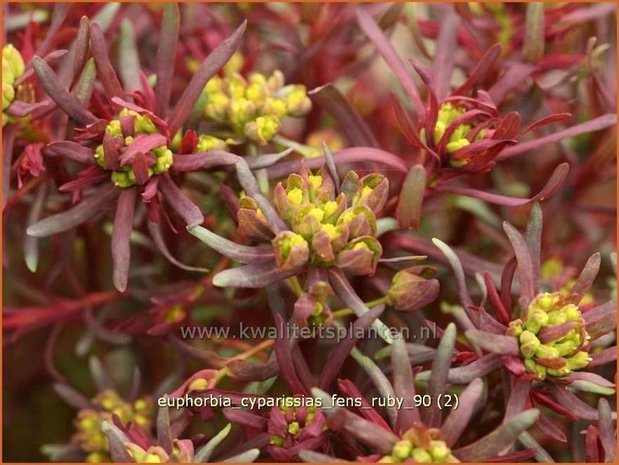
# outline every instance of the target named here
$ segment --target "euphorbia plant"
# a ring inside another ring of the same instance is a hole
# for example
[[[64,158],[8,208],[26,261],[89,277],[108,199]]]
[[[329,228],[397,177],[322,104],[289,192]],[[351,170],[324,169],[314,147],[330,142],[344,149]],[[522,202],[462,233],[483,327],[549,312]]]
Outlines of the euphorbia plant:
[[[486,311],[486,304],[474,305],[466,284],[462,267],[456,255],[447,245],[435,239],[435,243],[447,257],[456,275],[462,307],[454,310],[470,344],[468,363],[451,371],[447,378],[455,382],[466,382],[499,369],[508,375],[510,391],[506,407],[511,411],[517,411],[532,403],[544,404],[560,414],[578,418],[598,419],[597,410],[586,405],[573,393],[579,391],[607,395],[615,394],[615,385],[594,372],[595,368],[616,361],[616,348],[605,348],[603,337],[615,329],[616,301],[612,300],[602,304],[588,302],[587,294],[594,281],[600,266],[600,254],[594,254],[587,262],[578,279],[559,289],[541,290],[540,270],[541,250],[540,244],[543,220],[541,208],[537,204],[533,207],[527,230],[526,238],[508,223],[504,223],[504,228],[514,250],[514,256],[504,268],[500,289],[496,288],[489,273],[483,274],[489,303],[494,310],[494,316]],[[559,429],[543,415],[538,427],[554,438],[565,438]],[[517,300],[512,299],[509,292],[516,273],[519,281],[520,294]]]
[[[46,152],[51,156],[61,155],[90,166],[79,173],[76,179],[61,186],[61,190],[72,193],[75,200],[86,197],[72,209],[41,221],[28,229],[31,236],[42,237],[65,231],[86,221],[110,204],[116,202],[116,206],[112,238],[112,255],[114,259],[114,284],[121,292],[126,289],[130,260],[129,242],[138,192],[149,211],[149,218],[152,223],[160,222],[159,206],[164,199],[190,227],[204,221],[200,208],[191,202],[174,183],[168,172],[173,165],[175,157],[171,149],[174,135],[181,130],[192,110],[192,104],[206,83],[231,56],[237,47],[244,29],[243,25],[206,58],[173,108],[169,109],[171,87],[169,61],[174,54],[178,23],[177,6],[166,7],[158,57],[159,80],[154,90],[143,74],[133,77],[140,80],[141,88],[133,93],[135,104],[124,99],[128,92],[123,89],[109,59],[102,31],[96,23],[90,24],[89,31],[91,52],[100,75],[107,105],[101,108],[102,115],[98,118],[76,97],[64,89],[49,66],[40,58],[34,57],[34,69],[49,95],[70,118],[82,127],[74,141],[59,141],[49,145]],[[209,149],[213,144],[206,137],[193,144],[193,149]],[[88,82],[91,90],[95,82]],[[185,148],[181,141],[180,150]],[[159,226],[151,225],[153,230]]]

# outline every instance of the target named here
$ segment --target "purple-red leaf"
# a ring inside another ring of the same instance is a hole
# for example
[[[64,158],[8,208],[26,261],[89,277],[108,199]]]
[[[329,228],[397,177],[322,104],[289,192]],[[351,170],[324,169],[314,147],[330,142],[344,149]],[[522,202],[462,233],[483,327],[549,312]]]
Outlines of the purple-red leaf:
[[[130,243],[137,191],[135,187],[122,189],[118,199],[114,220],[111,240],[111,244],[113,267],[113,281],[116,288],[122,292],[126,291],[130,262]]]
[[[445,391],[448,377],[448,373],[451,365],[452,355],[456,338],[456,324],[450,323],[445,330],[437,348],[437,353],[432,364],[430,376],[428,384],[428,393],[432,399],[439,399]],[[433,402],[429,408],[423,411],[425,414],[425,424],[431,427],[439,427],[442,419],[442,412],[437,403]]]
[[[516,63],[507,67],[501,76],[493,86],[489,89],[488,93],[496,105],[500,105],[510,91],[523,82],[527,77],[535,72],[538,68],[532,65],[524,63]]]
[[[263,248],[247,246],[238,244],[220,236],[201,226],[187,227],[188,232],[197,238],[201,241],[221,254],[239,262],[247,264],[258,264],[273,259],[274,256],[272,248]]]
[[[519,355],[519,345],[517,339],[513,336],[508,336],[490,333],[473,329],[465,332],[467,339],[476,344],[485,350],[496,354],[511,355]]]
[[[453,409],[440,428],[441,430],[442,439],[446,442],[449,447],[453,446],[467,428],[471,417],[479,406],[479,402],[481,398],[483,389],[483,381],[479,378],[475,378],[469,384],[459,396],[459,408]]]
[[[540,412],[536,409],[529,409],[513,417],[492,432],[471,444],[454,451],[454,455],[462,461],[483,461],[499,453],[513,444],[521,433],[529,429],[536,421]]]
[[[414,165],[408,173],[401,190],[396,212],[398,223],[401,228],[408,228],[417,229],[420,223],[422,211],[422,207],[426,185],[426,173],[425,168],[421,165]]]
[[[480,79],[483,79],[498,59],[501,53],[501,47],[499,44],[495,44],[486,51],[483,56],[472,71],[470,72],[468,77],[464,83],[453,92],[453,95],[466,95]]]
[[[406,163],[394,154],[378,149],[370,147],[352,147],[339,150],[334,153],[334,160],[339,164],[376,162],[389,167],[380,171],[394,171],[402,173],[407,173],[409,169]],[[269,178],[281,178],[300,170],[303,163],[309,169],[314,169],[321,168],[326,162],[324,156],[309,159],[289,161],[282,162],[268,169]]]
[[[73,75],[77,77],[85,63],[88,56],[88,51],[90,31],[90,23],[88,17],[84,16],[81,17],[77,36],[75,40]]]
[[[357,294],[343,272],[335,267],[329,270],[329,280],[335,292],[350,309],[359,317],[362,316],[370,310],[363,301]],[[391,333],[384,323],[377,319],[371,324],[378,333],[387,343],[391,344],[393,340]]]
[[[516,198],[479,190],[462,186],[445,184],[436,186],[436,191],[453,193],[478,198],[487,202],[512,207],[518,207],[542,201],[554,195],[562,184],[566,177],[569,170],[569,163],[561,163],[554,171],[544,187],[534,196],[530,198]]]
[[[61,109],[70,117],[78,123],[85,126],[94,122],[98,119],[82,105],[79,99],[64,88],[51,68],[42,58],[35,56],[32,60],[32,64],[42,86],[46,92],[58,106]]]
[[[90,26],[90,38],[92,54],[95,60],[96,65],[99,77],[109,98],[114,97],[123,97],[124,92],[116,73],[110,61],[107,50],[107,42],[101,29],[97,23],[92,22]]]
[[[503,228],[511,244],[518,263],[518,273],[520,284],[520,303],[522,307],[522,318],[526,318],[527,309],[529,304],[537,293],[539,283],[535,280],[533,260],[527,242],[517,229],[507,222],[503,222]]]
[[[186,223],[187,227],[191,227],[199,225],[204,222],[204,217],[199,207],[192,202],[173,181],[169,175],[169,173],[164,173],[160,179],[160,188],[166,200]]]
[[[364,444],[381,453],[389,453],[394,443],[400,439],[397,436],[372,422],[364,419],[347,410],[340,408],[335,408],[329,420],[329,424],[336,430],[343,429],[352,435]]]
[[[205,268],[189,266],[181,262],[172,255],[165,243],[161,230],[161,223],[152,221],[149,220],[147,225],[150,235],[159,251],[169,262],[182,269],[188,271],[207,273],[209,270]]]
[[[231,57],[238,47],[246,26],[246,20],[235,30],[231,36],[221,42],[208,56],[194,75],[179,99],[170,116],[169,123],[170,133],[175,134],[183,125],[191,113],[208,80],[210,80]]]
[[[406,69],[404,64],[393,47],[378,26],[372,17],[363,8],[357,8],[356,12],[357,16],[357,20],[361,28],[374,44],[383,58],[387,63],[394,73],[410,99],[416,111],[418,117],[422,119],[425,114],[425,108],[418,91],[412,78]]]
[[[617,114],[607,114],[591,120],[554,133],[549,135],[528,141],[519,143],[502,151],[497,157],[498,161],[508,159],[520,154],[534,149],[538,149],[545,145],[583,134],[598,131],[610,127],[614,127],[617,122]]]
[[[172,80],[174,69],[174,62],[179,30],[179,12],[178,5],[174,3],[167,3],[164,8],[156,58],[156,70],[157,80],[155,88],[156,104],[156,112],[163,117],[167,115],[172,87]]]
[[[213,277],[213,285],[220,287],[251,288],[262,288],[270,285],[299,273],[299,270],[295,269],[283,271],[279,271],[274,260],[256,264],[251,264],[225,270],[219,273]]]
[[[447,14],[441,18],[441,28],[436,43],[436,50],[432,62],[432,87],[439,102],[442,101],[449,93],[455,54],[454,54],[457,44],[457,34],[459,22],[459,17],[451,7]]]
[[[573,116],[569,113],[557,113],[542,118],[534,122],[527,127],[522,131],[523,134],[540,128],[547,125],[566,121]]]
[[[399,337],[394,340],[392,347],[391,358],[393,373],[393,384],[395,395],[403,400],[402,408],[398,413],[398,426],[401,430],[405,431],[412,427],[415,423],[420,421],[420,417],[419,412],[414,403],[415,390],[413,374],[410,360],[406,345],[403,338]]]
[[[601,265],[601,257],[599,252],[592,255],[588,260],[577,280],[569,290],[570,294],[569,300],[573,303],[578,304],[593,284]]]
[[[309,394],[296,371],[292,355],[294,346],[297,342],[288,335],[285,328],[286,323],[280,314],[275,315],[275,322],[278,329],[278,336],[275,342],[275,353],[280,366],[280,376],[286,383],[293,394]]]
[[[115,425],[107,421],[102,421],[100,428],[101,430],[107,437],[109,444],[110,455],[113,461],[120,463],[128,463],[135,462],[133,458],[125,447],[126,444],[131,442],[123,432]]]
[[[329,359],[321,374],[318,385],[322,389],[327,389],[338,374],[348,355],[357,342],[360,329],[364,331],[381,315],[384,310],[384,306],[378,306],[372,308],[365,314],[356,320],[353,324],[352,331],[349,332],[349,336],[339,343],[331,353]]]
[[[72,208],[66,211],[46,218],[28,227],[27,234],[34,237],[44,237],[68,230],[85,222],[103,210],[119,193],[116,187],[109,185],[92,194],[84,199],[78,204]]]
[[[480,378],[497,369],[504,366],[502,355],[492,353],[483,356],[480,358],[466,365],[454,368],[449,371],[448,382],[454,384],[467,384],[471,382],[476,378]]]

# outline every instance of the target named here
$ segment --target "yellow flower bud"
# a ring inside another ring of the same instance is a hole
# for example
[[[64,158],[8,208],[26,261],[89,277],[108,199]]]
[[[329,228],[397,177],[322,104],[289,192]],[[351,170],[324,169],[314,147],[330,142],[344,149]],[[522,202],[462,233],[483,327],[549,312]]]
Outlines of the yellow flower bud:
[[[327,201],[323,206],[324,213],[327,218],[336,213],[339,207],[338,203],[334,201]]]
[[[224,88],[223,81],[220,77],[216,76],[215,76],[208,81],[205,86],[205,89],[209,94],[214,93],[219,93],[223,92]]]
[[[325,213],[322,209],[314,207],[306,214],[314,216],[319,222],[322,222]]]
[[[226,119],[228,111],[228,107],[230,100],[225,94],[221,93],[208,93],[207,103],[204,109],[204,116],[212,119],[216,121],[222,121]]]
[[[300,205],[302,203],[303,199],[303,193],[301,189],[297,188],[293,188],[287,193],[287,197],[290,201],[292,203],[296,205]]]
[[[432,462],[432,457],[429,452],[422,448],[419,447],[412,449],[411,456],[415,462],[420,463],[428,463]]]
[[[507,330],[506,334],[518,337],[523,332],[522,321],[519,319],[516,320],[512,321],[509,324],[508,330]]]
[[[549,318],[548,313],[542,310],[537,309],[533,307],[527,316],[527,320],[526,325],[528,330],[536,334],[540,331],[541,328],[547,325]]]
[[[240,99],[244,98],[247,84],[245,80],[241,75],[237,73],[231,77],[226,80],[228,93],[232,100]]]
[[[287,114],[287,108],[285,100],[268,97],[264,99],[262,106],[262,113],[265,115],[271,115],[281,119]]]
[[[257,117],[255,121],[250,122],[246,124],[244,132],[247,137],[263,145],[267,144],[269,140],[275,136],[279,130],[279,121],[277,117],[269,115]]]
[[[287,110],[287,113],[292,116],[301,116],[307,113],[311,110],[311,102],[307,95],[305,86],[299,85],[295,85],[285,98]]]
[[[581,319],[581,313],[576,305],[572,304],[570,304],[565,306],[560,310],[565,314],[567,322],[568,321],[577,321]]]
[[[520,334],[519,339],[521,344],[520,349],[521,353],[527,358],[532,358],[535,352],[540,345],[541,344],[539,340],[532,331],[525,330]]]
[[[250,74],[248,80],[250,84],[258,84],[264,86],[268,85],[267,84],[267,79],[264,74],[256,72]]]
[[[563,312],[559,310],[558,311],[554,311],[549,313],[549,317],[548,322],[549,325],[554,325],[561,324],[567,322],[567,315]]]
[[[330,224],[324,224],[321,226],[321,230],[325,231],[328,235],[330,239],[331,239],[335,238],[338,234],[337,228],[334,225]]]
[[[554,343],[553,346],[558,352],[559,356],[563,357],[567,356],[571,354],[576,350],[578,346],[577,342],[570,340],[560,343]]]
[[[151,119],[146,116],[141,115],[137,114],[135,120],[134,127],[135,133],[146,134],[151,134],[155,132],[156,128],[154,124]]]
[[[104,150],[103,145],[98,145],[95,150],[95,152],[93,156],[100,167],[105,168],[105,161]]]
[[[20,52],[11,44],[8,44],[3,47],[2,58],[2,69],[3,77],[2,75],[3,84],[6,83],[12,86],[15,80],[25,72],[25,64]]]
[[[377,462],[380,463],[396,463],[396,460],[394,459],[390,456],[384,456]]]
[[[300,426],[298,422],[296,421],[294,421],[289,424],[287,429],[289,433],[293,435],[297,434],[300,430]]]
[[[263,100],[266,96],[266,90],[264,84],[255,82],[249,84],[245,92],[245,97],[250,100],[257,104]]]
[[[291,234],[290,236],[286,236],[280,243],[280,247],[281,255],[286,259],[290,253],[291,249],[296,246],[300,246],[307,245],[306,241],[301,235],[297,234]]]
[[[547,370],[546,368],[538,364],[532,359],[525,359],[523,363],[527,371],[535,375],[538,379],[542,380],[546,378]]]
[[[592,359],[591,358],[588,353],[584,351],[580,351],[575,355],[567,360],[567,365],[570,370],[578,370],[583,368],[587,366]]]
[[[113,136],[122,136],[122,133],[121,129],[120,120],[116,119],[112,119],[106,126],[106,130],[105,128],[106,133],[107,133]]]
[[[315,191],[319,189],[322,185],[323,180],[321,175],[311,175],[307,177],[310,185],[310,188]]]
[[[131,180],[128,172],[124,171],[113,171],[111,177],[112,182],[118,187],[129,187],[135,184],[135,179]]]
[[[542,278],[549,279],[560,274],[563,270],[563,265],[561,261],[557,258],[550,258],[543,263],[541,267],[540,273]]]
[[[244,98],[232,99],[228,109],[228,116],[231,126],[237,131],[244,128],[246,123],[252,120],[255,114],[255,106],[253,102]]]
[[[559,358],[559,353],[557,349],[544,344],[540,344],[535,351],[535,356],[540,358],[551,359]]]
[[[446,441],[438,441],[434,440],[436,441],[431,441],[431,445],[429,451],[432,457],[434,462],[444,462],[446,458],[450,455],[450,450],[445,442]]]
[[[222,140],[216,137],[208,135],[200,135],[196,149],[197,152],[206,152],[210,150],[225,150],[227,147],[226,143]]]
[[[203,378],[195,378],[189,385],[187,389],[189,392],[194,391],[203,391],[207,389],[209,381],[207,379]]]
[[[156,155],[156,162],[152,169],[153,173],[158,174],[165,172],[169,170],[173,163],[173,155],[172,151],[162,146],[160,151]],[[155,150],[152,151],[155,152]]]
[[[281,88],[284,84],[285,80],[283,73],[279,70],[275,70],[272,74],[267,80],[267,84],[273,93],[274,92]]]
[[[518,335],[518,330],[523,326],[520,320],[512,321],[506,333],[519,336],[520,352],[525,358],[524,363],[527,371],[534,374],[541,379],[547,375],[558,377],[568,375],[572,370],[582,368],[589,363],[589,354],[584,351],[579,351],[589,340],[588,334],[582,328],[583,322],[581,312],[577,305],[572,304],[562,305],[563,293],[560,291],[552,293],[540,293],[529,305],[527,318],[522,332]],[[556,338],[541,344],[535,335],[548,326],[559,325],[567,322],[574,322],[577,326],[565,333],[558,333]],[[545,368],[536,363],[534,357],[541,359],[549,359],[558,362],[562,359],[567,361],[559,368]]]
[[[6,110],[10,104],[11,104],[15,97],[15,90],[12,84],[4,83],[4,81],[2,85],[3,99],[3,105],[2,110]]]
[[[412,451],[413,447],[410,441],[406,440],[400,440],[393,445],[392,451],[392,455],[395,460],[400,461],[404,460],[409,457],[409,456]]]
[[[571,372],[571,370],[568,365],[567,363],[566,365],[558,369],[556,369],[546,368],[546,373],[549,375],[557,377],[565,376]]]
[[[470,144],[470,143],[467,139],[463,138],[461,139],[456,140],[449,142],[446,146],[446,148],[448,152],[453,152],[458,150]]]

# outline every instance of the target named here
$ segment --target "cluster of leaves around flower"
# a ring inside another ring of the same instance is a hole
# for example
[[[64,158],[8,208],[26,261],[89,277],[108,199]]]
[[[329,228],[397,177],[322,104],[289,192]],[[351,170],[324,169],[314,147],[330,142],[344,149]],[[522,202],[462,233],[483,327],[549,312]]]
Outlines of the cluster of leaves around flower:
[[[605,151],[614,153],[612,133],[582,157],[567,156],[577,174],[568,178],[569,162],[544,165],[545,179],[536,195],[523,199],[481,188],[485,174],[518,155],[617,124],[613,95],[596,58],[604,51],[586,36],[584,48],[568,54],[558,37],[570,31],[580,40],[580,15],[601,21],[613,14],[606,5],[583,8],[477,4],[436,7],[442,20],[420,20],[411,4],[315,7],[254,5],[232,12],[247,19],[234,32],[215,12],[224,6],[186,5],[186,21],[195,22],[205,10],[215,32],[205,35],[202,27],[182,28],[179,5],[171,4],[150,12],[162,22],[155,59],[141,64],[141,34],[131,6],[99,6],[73,24],[73,6],[57,5],[46,28],[30,13],[12,8],[7,24],[20,31],[21,50],[10,43],[3,48],[3,195],[6,219],[22,202],[27,208],[27,239],[22,243],[27,267],[34,272],[39,266],[41,238],[62,233],[70,250],[77,236],[102,241],[90,228],[112,206],[111,251],[114,291],[102,291],[95,283],[84,290],[75,271],[60,267],[80,299],[60,298],[55,305],[5,309],[4,328],[14,341],[25,332],[52,325],[57,329],[48,347],[48,361],[63,322],[84,320],[89,338],[126,346],[133,337],[154,337],[202,366],[191,376],[175,373],[143,397],[138,369],[125,400],[101,362],[93,356],[89,367],[99,392],[90,398],[74,389],[50,366],[57,393],[77,410],[74,435],[68,444],[44,446],[51,459],[133,462],[253,461],[262,456],[277,461],[329,461],[340,459],[389,462],[552,461],[558,445],[573,440],[580,459],[614,461],[616,416],[605,397],[616,394],[609,365],[616,360],[615,329],[616,296],[593,287],[603,257],[593,253],[580,273],[544,252],[542,202],[551,197],[554,219],[571,211],[565,190],[585,191],[609,164]],[[518,220],[510,209],[527,206],[531,211],[525,235],[507,221],[491,237],[509,250],[503,267],[437,240],[427,241],[429,217],[449,214],[440,201],[447,193],[488,223],[501,224],[488,202]],[[178,331],[199,321],[198,310],[223,303],[240,312],[226,321],[243,321],[242,309],[251,308],[259,321],[275,323],[280,333],[248,343],[227,336],[207,337],[208,349],[182,339]],[[546,89],[549,108],[568,108],[552,102],[578,78],[591,84],[593,105],[587,121],[540,136],[549,125],[567,124],[572,115],[562,112],[532,120],[523,102],[537,89]],[[384,103],[374,90],[343,92],[330,82],[348,79],[368,64],[357,50],[370,44],[391,68],[403,92]],[[289,19],[311,30],[288,44],[296,69],[259,72],[261,21],[272,21],[288,34]],[[132,287],[129,278],[140,280],[130,256],[139,244],[151,246],[189,278],[182,281],[168,271],[162,289]],[[139,302],[151,298],[153,308],[107,322],[93,318],[91,308],[129,299]],[[407,69],[387,36],[403,20],[409,25],[420,53]],[[343,330],[349,321],[349,331],[338,343],[314,337],[289,337],[282,327]],[[216,425],[219,413],[230,423],[211,437],[186,432],[190,424]],[[381,118],[389,121],[386,140],[402,135],[397,155],[381,148],[392,146],[371,130]],[[283,391],[282,403],[268,408],[246,408],[246,399],[265,399]],[[349,103],[369,98],[386,109],[361,116],[363,106]],[[420,261],[447,263],[452,274],[439,282],[436,267]],[[196,399],[227,398],[229,406],[195,405]],[[213,271],[205,270],[197,244],[206,244]],[[458,407],[446,412],[439,403],[446,395],[458,397]],[[189,265],[174,255],[185,247],[198,258]],[[172,409],[173,400],[194,399],[194,406]],[[167,223],[182,247],[169,247]],[[467,76],[458,87],[452,85],[457,67]],[[17,174],[18,190],[10,195],[11,171]],[[423,43],[435,39],[435,53],[430,56]],[[51,50],[51,43],[65,41],[67,50]],[[426,89],[421,91],[410,73],[414,69]],[[401,330],[414,328],[416,337],[405,339]],[[356,401],[342,406],[332,394]],[[435,338],[417,337],[432,327]],[[116,67],[110,45],[118,42]],[[389,399],[401,399],[401,409],[390,406]],[[552,71],[561,74],[560,83],[552,83]],[[373,330],[377,340],[359,340]],[[177,232],[179,219],[190,235]],[[64,197],[51,195],[57,184]],[[326,112],[337,127],[327,126]]]

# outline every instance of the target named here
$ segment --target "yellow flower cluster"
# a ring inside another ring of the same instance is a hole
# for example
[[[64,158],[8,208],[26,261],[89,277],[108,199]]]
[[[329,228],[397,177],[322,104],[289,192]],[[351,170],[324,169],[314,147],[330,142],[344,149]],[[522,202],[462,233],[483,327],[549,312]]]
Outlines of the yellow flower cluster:
[[[456,105],[450,102],[446,102],[440,105],[432,137],[432,142],[436,147],[441,142],[449,127],[468,110],[462,106]],[[472,127],[470,124],[458,124],[450,134],[444,146],[447,153],[451,154],[471,144],[469,138]],[[456,168],[466,165],[470,162],[470,158],[457,157],[450,157],[449,160],[450,165]],[[482,139],[487,132],[483,129],[475,135],[475,141]],[[426,132],[422,127],[420,134],[422,140],[427,141]]]
[[[519,319],[511,322],[508,329],[507,334],[517,337],[520,345],[520,352],[524,360],[524,366],[529,373],[533,374],[539,379],[545,379],[548,375],[558,377],[564,376],[575,370],[581,369],[587,366],[591,359],[588,352],[581,350],[589,341],[589,336],[586,331],[581,312],[578,306],[564,303],[564,295],[560,292],[553,293],[540,293],[529,305],[525,322]]]
[[[403,462],[426,463],[459,463],[458,459],[452,455],[451,451],[445,441],[433,439],[426,442],[428,444],[423,444],[424,441],[415,441],[414,437],[409,436],[395,443],[392,449],[391,454],[383,457],[378,461],[381,463],[396,463]]]
[[[292,230],[282,234],[275,239],[276,255],[280,266],[299,266],[307,261],[314,266],[329,266],[335,264],[357,274],[373,274],[378,259],[383,252],[376,238],[376,221],[375,210],[381,209],[388,187],[388,183],[385,177],[377,174],[369,175],[360,180],[355,172],[351,172],[344,182],[352,189],[335,197],[334,186],[330,177],[308,173],[289,175],[285,189],[281,183],[276,188],[274,194],[275,205],[282,218],[290,224]]]
[[[25,70],[25,64],[19,51],[12,45],[9,44],[3,47],[2,54],[2,88],[3,98],[2,111],[3,109],[2,125],[5,126],[9,121],[9,117],[5,112],[15,98],[16,93],[15,80],[23,74]]]
[[[465,109],[461,107],[455,106],[448,102],[441,105],[439,109],[438,116],[434,132],[434,140],[435,144],[438,144],[447,129],[454,121],[465,113]],[[470,144],[467,136],[471,129],[471,126],[466,124],[460,124],[451,135],[446,146],[447,151],[451,153],[464,147]]]
[[[107,125],[105,131],[109,135],[122,138],[124,146],[128,146],[133,143],[137,136],[153,134],[158,132],[157,128],[149,117],[127,109],[122,109],[117,118],[110,121]],[[162,145],[149,150],[155,157],[155,163],[148,167],[148,176],[155,174],[160,174],[169,170],[173,163],[173,153],[166,145]],[[136,176],[131,166],[128,163],[119,170],[113,170],[111,178],[115,185],[119,187],[130,187],[136,184]],[[134,117],[133,130],[134,134],[125,136],[122,131],[120,117]],[[94,157],[98,164],[104,169],[108,169],[106,164],[104,146],[101,144],[96,147]]]
[[[88,454],[86,461],[91,462],[110,462],[108,442],[107,438],[101,429],[101,423],[105,421],[112,422],[112,416],[116,414],[123,424],[127,424],[132,421],[148,430],[152,421],[153,409],[152,402],[145,398],[141,398],[132,403],[126,402],[115,391],[107,390],[98,394],[93,400],[94,408],[80,410],[75,421],[77,432],[74,437],[74,441]]]
[[[305,86],[292,84],[284,85],[284,76],[278,69],[268,77],[261,73],[251,73],[247,79],[237,72],[222,78],[217,76],[209,80],[205,88],[206,98],[203,114],[205,118],[227,126],[239,137],[244,137],[261,145],[267,144],[279,131],[281,121],[284,117],[305,115],[311,110],[311,102],[307,95]]]
[[[299,398],[287,397],[279,406],[280,411],[284,414],[287,422],[285,429],[273,428],[274,432],[270,439],[270,445],[278,447],[284,447],[286,442],[286,436],[289,435],[293,437],[297,435],[305,427],[311,424],[316,414],[316,405],[309,405],[301,409],[296,406],[294,401]],[[325,422],[322,426],[323,431],[328,428]]]

